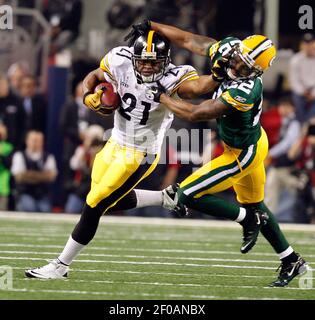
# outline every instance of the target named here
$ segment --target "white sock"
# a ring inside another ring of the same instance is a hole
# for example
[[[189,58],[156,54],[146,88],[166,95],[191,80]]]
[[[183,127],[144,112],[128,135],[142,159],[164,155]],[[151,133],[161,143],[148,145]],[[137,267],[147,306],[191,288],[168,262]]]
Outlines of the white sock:
[[[162,191],[153,191],[138,189],[134,189],[135,192],[137,197],[137,208],[149,206],[162,206],[163,200]]]
[[[80,252],[85,246],[72,239],[71,234],[62,252],[58,258],[61,262],[67,265],[70,265],[72,262]]]
[[[240,207],[239,215],[238,216],[235,220],[235,221],[239,223],[244,220],[244,219],[246,215],[246,209],[242,207]]]
[[[280,259],[282,259],[288,256],[294,251],[292,247],[290,245],[287,249],[282,252],[278,254]]]

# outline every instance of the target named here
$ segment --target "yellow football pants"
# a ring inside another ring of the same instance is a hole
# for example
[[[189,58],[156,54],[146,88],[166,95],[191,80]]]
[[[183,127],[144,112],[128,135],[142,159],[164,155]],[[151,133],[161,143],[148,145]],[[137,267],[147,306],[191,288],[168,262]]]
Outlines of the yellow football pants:
[[[159,155],[152,156],[154,159],[152,163],[147,163],[148,157],[146,153],[130,147],[121,146],[111,138],[96,156],[93,164],[92,173],[92,179],[90,192],[88,193],[86,201],[89,206],[93,208],[99,204],[102,200],[106,199],[106,206],[105,212],[112,207],[135,187],[138,183],[149,175],[155,168],[159,160]]]
[[[242,204],[255,203],[262,201],[264,198],[264,188],[266,177],[265,172],[264,161],[268,152],[268,140],[265,132],[262,128],[261,136],[256,145],[252,145],[245,149],[237,149],[224,145],[224,153],[220,156],[212,160],[197,170],[183,181],[180,186],[186,196],[192,196],[198,198],[206,194],[214,194],[228,189],[232,186],[236,193],[238,202]]]

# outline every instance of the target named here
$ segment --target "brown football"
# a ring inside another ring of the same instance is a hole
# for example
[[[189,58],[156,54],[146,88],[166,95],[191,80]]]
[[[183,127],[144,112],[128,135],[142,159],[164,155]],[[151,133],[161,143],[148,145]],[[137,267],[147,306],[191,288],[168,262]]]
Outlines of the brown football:
[[[101,111],[104,110],[106,114],[111,112],[109,111],[113,111],[115,110],[119,107],[121,102],[119,94],[116,93],[111,83],[107,82],[102,82],[95,87],[94,92],[98,92],[97,91],[102,89],[103,93],[101,97],[101,102],[103,107]]]

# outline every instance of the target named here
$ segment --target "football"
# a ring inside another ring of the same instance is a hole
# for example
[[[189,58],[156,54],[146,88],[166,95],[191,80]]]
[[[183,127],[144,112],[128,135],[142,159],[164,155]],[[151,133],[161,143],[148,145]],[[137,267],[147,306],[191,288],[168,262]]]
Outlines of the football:
[[[102,90],[103,92],[101,99],[102,106],[100,111],[103,113],[108,114],[112,113],[115,110],[120,106],[120,102],[121,102],[119,94],[116,93],[111,83],[107,82],[102,82],[95,87],[94,92],[97,92],[98,90]]]

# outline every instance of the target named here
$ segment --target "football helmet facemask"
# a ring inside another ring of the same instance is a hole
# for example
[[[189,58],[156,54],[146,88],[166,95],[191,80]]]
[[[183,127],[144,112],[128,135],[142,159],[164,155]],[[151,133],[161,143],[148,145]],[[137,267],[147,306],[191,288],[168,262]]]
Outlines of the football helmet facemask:
[[[232,48],[229,59],[229,64],[227,68],[227,74],[230,79],[237,81],[248,79],[253,79],[257,77],[262,75],[264,71],[268,69],[271,65],[273,61],[276,56],[276,50],[274,45],[272,41],[266,37],[261,35],[253,35],[243,40],[240,44],[237,44]]]
[[[134,52],[132,58],[132,62],[135,74],[137,79],[139,83],[149,83],[158,81],[162,78],[168,65],[170,61],[170,45],[168,40],[151,29],[149,32],[141,36],[136,39],[133,46]]]

